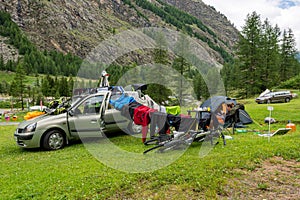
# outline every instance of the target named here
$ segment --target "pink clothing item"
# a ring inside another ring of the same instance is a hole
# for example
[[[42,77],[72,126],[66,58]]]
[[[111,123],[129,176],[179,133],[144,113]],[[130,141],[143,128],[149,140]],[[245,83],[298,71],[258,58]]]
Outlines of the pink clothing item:
[[[146,141],[148,130],[148,126],[143,126],[142,129],[142,142],[144,143]]]

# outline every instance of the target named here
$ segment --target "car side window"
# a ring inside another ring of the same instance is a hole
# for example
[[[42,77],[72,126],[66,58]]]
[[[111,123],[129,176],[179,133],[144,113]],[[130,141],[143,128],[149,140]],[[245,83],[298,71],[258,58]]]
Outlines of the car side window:
[[[103,95],[99,96],[92,97],[86,100],[80,105],[76,108],[81,111],[79,112],[86,115],[87,114],[99,114],[102,102],[103,102]]]
[[[122,96],[122,94],[112,94],[110,98],[110,100],[116,101],[114,100],[116,100]],[[108,103],[108,109],[114,109],[114,106],[112,104]]]

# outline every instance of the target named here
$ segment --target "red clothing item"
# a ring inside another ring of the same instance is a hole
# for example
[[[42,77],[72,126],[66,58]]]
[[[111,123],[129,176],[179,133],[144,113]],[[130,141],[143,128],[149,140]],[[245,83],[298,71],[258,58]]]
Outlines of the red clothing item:
[[[134,123],[137,125],[147,126],[150,122],[150,114],[154,112],[157,112],[157,110],[150,108],[146,106],[142,105],[143,106],[140,106],[134,109],[134,114],[133,119],[134,117]]]
[[[133,120],[134,118],[134,123],[138,125],[142,125],[142,142],[145,142],[146,140],[148,129],[148,125],[150,122],[150,116],[153,112],[157,112],[157,110],[150,108],[146,106],[142,105],[134,109],[134,113]]]

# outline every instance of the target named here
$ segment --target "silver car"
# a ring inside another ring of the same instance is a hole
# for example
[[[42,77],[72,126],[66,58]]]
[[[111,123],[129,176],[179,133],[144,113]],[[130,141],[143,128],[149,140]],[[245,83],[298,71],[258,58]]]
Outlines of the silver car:
[[[45,114],[29,120],[21,122],[15,132],[14,135],[15,140],[18,145],[23,148],[37,148],[41,147],[47,150],[53,150],[60,149],[73,140],[77,140],[83,137],[98,137],[105,133],[110,133],[123,131],[127,131],[132,134],[141,132],[141,126],[134,125],[133,121],[128,119],[121,115],[121,112],[111,107],[109,101],[111,99],[115,99],[119,97],[118,95],[112,95],[112,91],[100,91],[100,92],[80,98],[62,113],[60,114]]]
[[[290,102],[290,101],[293,97],[292,93],[289,91],[280,91],[276,92],[270,92],[262,95],[255,99],[257,100],[254,100],[258,103],[266,103],[283,102]]]

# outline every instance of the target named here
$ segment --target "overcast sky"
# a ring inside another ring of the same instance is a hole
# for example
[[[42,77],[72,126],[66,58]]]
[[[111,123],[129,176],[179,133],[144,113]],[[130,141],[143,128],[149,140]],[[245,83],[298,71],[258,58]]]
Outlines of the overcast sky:
[[[234,24],[237,29],[241,30],[241,27],[245,25],[245,21],[247,14],[251,14],[254,10],[260,15],[262,23],[267,17],[273,25],[277,24],[280,28],[282,32],[285,29],[291,28],[294,34],[298,51],[300,51],[300,0],[250,0],[246,1],[240,0],[201,0],[205,3],[212,6],[223,14]]]

